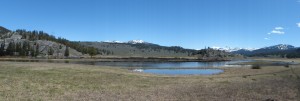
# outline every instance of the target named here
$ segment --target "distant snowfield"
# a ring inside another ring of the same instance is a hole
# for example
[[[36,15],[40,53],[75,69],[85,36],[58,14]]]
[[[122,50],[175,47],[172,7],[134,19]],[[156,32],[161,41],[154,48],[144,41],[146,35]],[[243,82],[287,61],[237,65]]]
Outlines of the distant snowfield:
[[[149,42],[145,42],[144,40],[131,40],[126,42],[114,40],[112,41],[107,40],[109,41],[101,41],[101,42],[114,43],[124,43],[137,44],[147,43]]]
[[[235,47],[237,48],[225,47],[220,47],[214,46],[211,48],[218,50],[223,50],[227,52],[231,52],[235,51],[242,50],[252,51],[257,49],[259,48],[239,48]]]

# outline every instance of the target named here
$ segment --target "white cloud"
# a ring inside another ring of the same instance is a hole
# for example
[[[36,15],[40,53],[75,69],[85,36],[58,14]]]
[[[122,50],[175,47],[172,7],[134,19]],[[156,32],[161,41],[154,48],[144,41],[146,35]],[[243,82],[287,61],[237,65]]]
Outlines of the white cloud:
[[[266,40],[270,40],[270,38],[263,38]]]
[[[300,26],[300,22],[296,24],[298,25],[299,28]]]
[[[281,35],[286,33],[283,31],[285,29],[282,27],[275,27],[271,32],[267,33],[269,35],[274,34],[278,34]]]
[[[283,30],[285,28],[281,27],[275,27],[275,30]]]
[[[278,30],[272,30],[271,33],[276,34],[285,34],[285,32]]]

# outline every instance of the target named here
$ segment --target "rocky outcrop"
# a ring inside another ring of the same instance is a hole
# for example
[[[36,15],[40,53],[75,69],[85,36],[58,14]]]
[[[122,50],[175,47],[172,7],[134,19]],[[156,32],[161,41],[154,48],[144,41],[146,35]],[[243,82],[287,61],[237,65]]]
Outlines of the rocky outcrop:
[[[0,39],[0,44],[5,43],[5,49],[7,49],[9,45],[9,43],[20,43],[22,46],[24,42],[30,43],[28,44],[34,49],[38,49],[38,53],[40,53],[36,56],[39,58],[65,58],[64,54],[67,46],[59,43],[45,40],[40,40],[30,41],[26,39],[23,39],[22,36],[17,33],[11,32],[9,32],[5,34],[2,34],[2,39]],[[75,50],[76,49],[69,48],[69,58],[79,58],[84,55],[82,53]],[[50,49],[52,51],[53,51],[50,55],[49,53]],[[18,54],[17,52],[16,54]]]

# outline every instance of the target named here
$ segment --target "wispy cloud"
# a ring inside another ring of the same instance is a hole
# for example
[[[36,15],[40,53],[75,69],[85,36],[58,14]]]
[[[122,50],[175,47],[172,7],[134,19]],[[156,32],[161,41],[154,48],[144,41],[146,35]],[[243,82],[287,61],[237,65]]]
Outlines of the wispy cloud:
[[[278,30],[272,30],[271,33],[276,34],[285,34],[285,32]]]
[[[270,40],[270,38],[263,38],[266,40]]]
[[[286,33],[283,31],[285,29],[282,27],[276,27],[270,32],[266,34],[270,34],[268,35],[273,34],[278,34],[281,35]]]
[[[296,26],[300,27],[300,22],[296,24],[298,25]]]
[[[283,30],[285,28],[281,27],[275,27],[275,30]]]

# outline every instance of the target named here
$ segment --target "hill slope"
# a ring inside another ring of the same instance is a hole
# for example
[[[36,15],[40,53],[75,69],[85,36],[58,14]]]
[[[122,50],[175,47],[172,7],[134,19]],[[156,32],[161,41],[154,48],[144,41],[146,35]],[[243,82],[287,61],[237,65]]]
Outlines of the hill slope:
[[[11,31],[3,27],[0,27],[0,46],[1,44],[0,51],[0,56],[22,56],[37,57],[60,58],[64,58],[65,56],[70,57],[79,57],[83,55],[80,51],[79,53],[76,49],[74,49],[75,44],[69,42],[68,40],[60,38],[55,38],[55,37],[41,31],[31,31],[21,30]],[[68,54],[65,53],[67,52]]]
[[[108,51],[111,53],[108,55],[118,56],[122,56],[141,57],[186,57],[191,56],[192,53],[197,51],[195,50],[189,49],[185,49],[181,47],[177,46],[173,46],[169,47],[165,46],[162,46],[155,44],[144,42],[139,41],[139,42],[130,41],[125,43],[115,42],[80,42],[80,44],[92,47],[95,47],[101,50],[103,49]]]
[[[31,31],[21,30],[11,31],[3,27],[0,27],[0,56],[22,56],[48,58],[60,58],[71,57],[76,58],[93,56],[100,57],[106,56],[121,57],[169,57],[173,58],[184,57],[189,57],[201,59],[222,59],[225,57],[230,57],[234,55],[228,53],[228,52],[217,50],[211,49],[195,50],[191,49],[187,49],[177,46],[162,46],[155,44],[146,42],[142,40],[134,40],[126,42],[117,42],[119,41],[111,42],[84,42],[70,41],[66,39],[58,37],[58,38],[42,31]]]
[[[262,48],[251,51],[247,50],[240,50],[232,52],[232,53],[245,55],[248,56],[261,56],[265,57],[270,56],[274,57],[275,56],[280,57],[284,57],[293,58],[300,57],[300,48],[297,48],[291,45],[283,44],[278,44],[280,45],[276,45]]]
[[[11,31],[1,26],[0,27],[0,35],[5,34],[9,32],[11,32]]]

